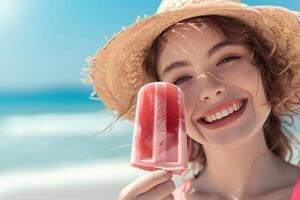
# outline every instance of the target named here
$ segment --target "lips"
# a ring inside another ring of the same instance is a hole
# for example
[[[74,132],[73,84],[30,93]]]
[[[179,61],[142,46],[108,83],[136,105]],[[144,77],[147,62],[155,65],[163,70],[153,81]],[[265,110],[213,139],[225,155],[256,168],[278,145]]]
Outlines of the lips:
[[[209,109],[211,110],[205,112],[198,120],[207,116],[209,116],[218,112],[220,112],[224,109],[230,107],[228,106],[232,106],[235,102],[237,104],[241,102],[243,100],[247,101],[247,98],[240,98],[238,99],[233,99],[222,103],[218,105],[212,109]]]
[[[210,123],[203,121],[202,118],[201,118],[196,121],[204,127],[204,128],[209,129],[216,129],[224,127],[236,121],[237,120],[242,116],[246,109],[248,101],[246,100],[242,107],[237,111],[229,115],[228,116]]]

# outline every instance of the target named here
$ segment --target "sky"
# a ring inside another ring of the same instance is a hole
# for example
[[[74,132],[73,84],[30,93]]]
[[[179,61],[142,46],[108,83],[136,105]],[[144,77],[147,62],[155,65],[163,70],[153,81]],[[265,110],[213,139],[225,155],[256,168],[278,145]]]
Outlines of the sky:
[[[118,32],[123,25],[127,26],[134,23],[137,15],[153,15],[158,7],[160,0],[91,0],[87,1],[81,0],[0,0],[0,73],[3,75],[0,79],[0,93],[8,91],[19,92],[60,88],[89,88],[80,81],[83,76],[80,74],[81,68],[88,67],[85,61],[85,57],[94,55],[97,50],[105,44],[103,35],[111,36],[114,32]],[[271,5],[284,6],[290,9],[300,11],[300,0],[269,0],[265,1],[251,0],[245,0],[241,2],[251,5]]]

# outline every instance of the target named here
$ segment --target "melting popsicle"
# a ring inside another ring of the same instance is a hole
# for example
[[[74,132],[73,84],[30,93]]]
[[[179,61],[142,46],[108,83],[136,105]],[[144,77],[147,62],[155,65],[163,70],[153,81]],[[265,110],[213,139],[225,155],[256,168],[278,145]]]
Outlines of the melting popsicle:
[[[164,82],[155,82],[144,85],[139,91],[137,101],[133,139],[132,143],[131,166],[150,171],[161,169],[171,171],[175,174],[179,175],[186,170],[188,166],[187,155],[187,137],[185,128],[184,101],[183,92],[176,85]]]

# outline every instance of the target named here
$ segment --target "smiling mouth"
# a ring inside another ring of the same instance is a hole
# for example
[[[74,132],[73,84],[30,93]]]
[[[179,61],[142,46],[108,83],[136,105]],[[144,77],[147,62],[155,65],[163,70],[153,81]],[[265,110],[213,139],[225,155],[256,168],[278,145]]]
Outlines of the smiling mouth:
[[[241,108],[238,110],[228,115],[227,116],[220,119],[214,120],[216,121],[208,122],[203,119],[205,118],[201,118],[196,121],[199,123],[206,128],[211,129],[219,128],[224,126],[230,123],[231,123],[239,118],[243,113],[244,112],[247,105],[248,99],[243,99],[242,102],[243,102]]]

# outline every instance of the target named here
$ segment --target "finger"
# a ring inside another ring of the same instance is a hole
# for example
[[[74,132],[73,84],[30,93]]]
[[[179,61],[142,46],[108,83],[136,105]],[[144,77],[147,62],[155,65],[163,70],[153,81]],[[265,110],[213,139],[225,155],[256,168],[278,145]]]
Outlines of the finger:
[[[138,199],[143,200],[160,200],[165,198],[169,196],[174,191],[176,187],[174,182],[171,180],[169,180],[165,182],[155,186],[152,188],[147,192],[140,195]]]
[[[167,173],[167,171],[163,170],[159,170],[152,172],[141,177],[136,180],[126,187],[126,189],[128,192],[129,193],[125,196],[134,197],[145,192],[149,190],[155,186],[167,181],[171,179],[172,177],[172,173]]]

